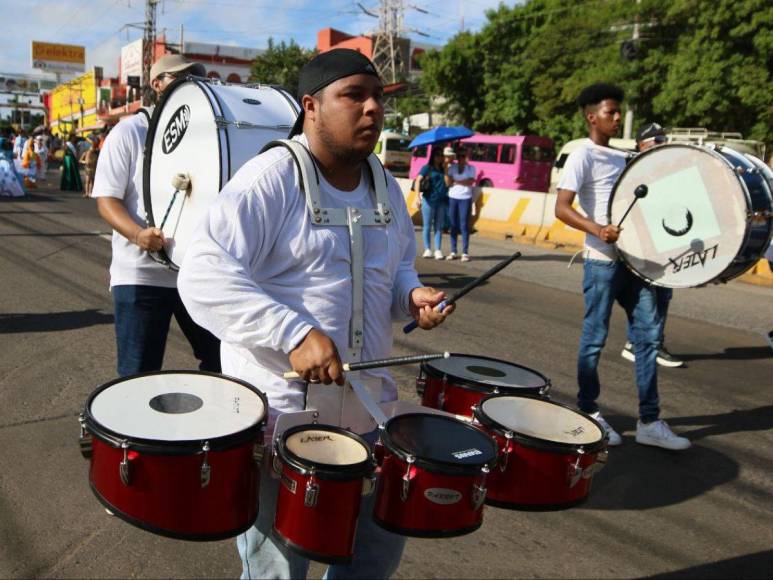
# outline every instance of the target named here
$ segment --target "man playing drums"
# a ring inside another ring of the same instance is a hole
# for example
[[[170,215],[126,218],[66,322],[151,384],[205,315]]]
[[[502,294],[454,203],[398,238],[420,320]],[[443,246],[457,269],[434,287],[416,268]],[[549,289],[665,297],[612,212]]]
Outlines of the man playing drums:
[[[278,414],[302,410],[307,389],[303,382],[283,380],[282,372],[291,367],[307,381],[343,384],[342,360],[358,352],[364,360],[388,357],[392,346],[392,320],[413,317],[425,330],[437,326],[450,314],[433,311],[445,294],[421,285],[414,267],[415,243],[413,228],[399,187],[391,175],[386,178],[387,197],[374,208],[375,181],[379,178],[365,161],[373,151],[383,124],[382,84],[371,61],[354,50],[336,49],[317,56],[302,69],[299,82],[302,111],[290,135],[311,152],[315,165],[310,178],[319,180],[319,207],[316,212],[301,185],[300,167],[285,147],[275,147],[246,163],[225,187],[205,217],[186,254],[180,273],[180,293],[193,318],[222,340],[223,371],[258,386],[269,398],[272,426]],[[279,482],[264,473],[261,483],[260,514],[254,527],[237,539],[245,578],[305,578],[309,560],[291,552],[270,537]],[[405,540],[373,525],[368,509],[362,508],[352,564],[331,566],[327,577],[388,577],[397,569]],[[368,377],[382,380],[381,401],[396,400],[395,383],[384,369],[372,371]],[[362,227],[360,242],[350,233],[369,220],[372,227]]]
[[[585,88],[577,100],[589,128],[589,139],[568,156],[559,184],[555,215],[566,224],[586,232],[583,289],[585,309],[578,359],[578,407],[598,420],[609,434],[609,445],[621,445],[621,436],[601,417],[596,400],[601,392],[598,371],[599,358],[607,337],[612,306],[616,300],[624,307],[633,327],[636,379],[639,397],[639,418],[636,435],[636,442],[677,450],[690,448],[690,440],[675,435],[664,420],[659,419],[659,401],[657,385],[657,357],[660,318],[658,314],[654,289],[627,269],[617,255],[614,244],[619,237],[620,228],[607,223],[607,207],[613,187],[626,165],[627,155],[623,152],[609,147],[609,140],[617,134],[620,126],[623,91],[612,85],[600,83]],[[579,202],[587,218],[572,207],[575,196],[579,196]]]
[[[96,198],[100,216],[113,227],[110,283],[115,305],[115,321],[119,377],[161,369],[169,326],[173,315],[192,347],[200,370],[220,372],[219,342],[213,335],[193,322],[183,306],[176,287],[177,273],[152,259],[147,252],[160,250],[166,241],[160,229],[147,226],[143,198],[143,152],[149,124],[149,115],[143,111],[120,122],[106,138],[98,160],[92,194]],[[186,61],[181,55],[168,55],[159,59],[151,69],[151,85],[157,97],[180,75],[205,75],[204,68],[201,64]]]

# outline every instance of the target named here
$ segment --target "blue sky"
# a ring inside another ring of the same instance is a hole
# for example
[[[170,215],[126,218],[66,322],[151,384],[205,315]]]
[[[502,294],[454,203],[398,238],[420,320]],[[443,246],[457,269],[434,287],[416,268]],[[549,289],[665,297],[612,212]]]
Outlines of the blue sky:
[[[354,0],[164,0],[158,7],[158,29],[166,29],[168,40],[178,42],[180,25],[184,25],[186,41],[197,41],[264,49],[269,37],[288,42],[292,40],[305,47],[315,47],[317,29],[331,27],[354,33],[365,33],[376,29],[377,20],[365,15]],[[141,30],[121,28],[130,23],[141,23],[144,19],[144,0],[92,0],[22,1],[0,0],[2,4],[3,36],[4,49],[0,54],[0,72],[27,73],[35,72],[30,63],[30,40],[86,45],[87,66],[95,65],[104,67],[106,75],[115,75],[121,46],[141,36]],[[424,38],[413,33],[406,35],[420,41],[442,45],[461,29],[462,18],[466,30],[478,30],[485,23],[485,10],[500,5],[500,0],[406,0],[405,4],[418,6],[430,14],[406,8],[404,26],[408,29],[416,29],[432,36]],[[364,6],[375,11],[378,7],[378,0],[361,0]]]

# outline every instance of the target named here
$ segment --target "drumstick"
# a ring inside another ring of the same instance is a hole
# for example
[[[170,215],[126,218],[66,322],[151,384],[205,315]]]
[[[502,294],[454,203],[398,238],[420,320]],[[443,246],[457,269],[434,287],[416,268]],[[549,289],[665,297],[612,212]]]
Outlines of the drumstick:
[[[619,228],[625,219],[633,208],[638,199],[646,197],[648,193],[648,188],[646,184],[641,184],[635,188],[634,193],[635,197],[619,222],[617,226]]]
[[[172,186],[176,188],[168,205],[164,216],[158,229],[163,229],[172,208],[175,202],[177,195],[180,191],[186,191],[186,195],[190,185],[190,178],[185,174],[176,174],[172,179]]]
[[[350,363],[344,363],[343,368],[344,372],[363,370],[416,363],[450,357],[450,352],[438,353],[440,354],[414,355]],[[288,371],[283,374],[283,379],[293,379],[300,378],[300,374],[294,371]]]
[[[482,275],[468,284],[455,294],[449,299],[443,301],[436,306],[438,312],[442,312],[447,307],[454,304],[461,298],[473,289],[478,286],[503,269],[522,255],[517,251],[511,256],[497,264]],[[418,321],[414,320],[405,326],[403,330],[406,335],[418,327]]]

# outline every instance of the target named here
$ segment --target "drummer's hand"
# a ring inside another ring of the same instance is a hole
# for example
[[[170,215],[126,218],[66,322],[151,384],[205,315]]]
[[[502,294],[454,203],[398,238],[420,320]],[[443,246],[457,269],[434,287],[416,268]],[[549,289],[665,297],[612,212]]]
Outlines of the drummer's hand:
[[[344,385],[343,366],[335,344],[327,335],[316,329],[312,329],[290,354],[289,359],[292,369],[300,375],[305,381],[313,383],[321,382],[328,385],[334,382],[339,385]]]
[[[616,226],[612,225],[602,226],[599,232],[598,238],[609,244],[615,243],[618,239],[620,234],[621,229]]]
[[[453,312],[455,307],[453,305],[445,308],[442,313],[437,311],[435,307],[446,298],[446,294],[431,287],[418,287],[411,291],[409,302],[409,306],[411,314],[421,328],[427,330],[431,329],[439,325]]]
[[[148,251],[157,251],[163,248],[165,240],[162,230],[154,227],[149,227],[139,231],[135,238],[134,242],[142,249]]]

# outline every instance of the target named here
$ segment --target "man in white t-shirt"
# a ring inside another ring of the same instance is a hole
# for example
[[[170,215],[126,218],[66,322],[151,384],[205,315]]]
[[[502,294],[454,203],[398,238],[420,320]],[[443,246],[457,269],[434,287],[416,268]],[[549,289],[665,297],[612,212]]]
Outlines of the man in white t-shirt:
[[[319,178],[319,204],[314,212],[309,209],[294,158],[285,147],[275,147],[247,162],[223,189],[207,213],[186,252],[180,275],[180,293],[193,318],[221,339],[224,372],[250,382],[266,393],[270,407],[269,432],[280,413],[304,410],[307,387],[302,380],[286,381],[281,373],[291,367],[309,383],[344,384],[341,353],[352,353],[352,335],[358,334],[362,361],[390,357],[393,319],[415,318],[425,330],[440,324],[448,313],[433,311],[445,294],[421,286],[414,265],[416,247],[412,224],[400,188],[390,174],[386,179],[388,214],[376,224],[362,228],[362,244],[350,241],[350,229],[337,218],[346,207],[373,216],[374,203],[370,172],[364,162],[373,151],[383,125],[383,86],[371,61],[357,51],[336,49],[320,54],[304,66],[299,77],[302,112],[290,135],[312,153]],[[260,513],[254,526],[236,539],[245,578],[304,578],[310,561],[287,547],[271,534],[280,482],[265,471],[260,483]],[[362,501],[352,564],[335,564],[327,571],[328,578],[387,578],[397,571],[405,539],[376,526],[372,517],[374,494]],[[396,400],[396,384],[384,368],[361,372],[363,380],[377,380],[382,386],[381,402]],[[355,304],[357,272],[362,274],[361,312]],[[363,270],[354,264],[361,245]],[[334,223],[326,227],[321,207]],[[363,322],[363,331],[352,331]]]
[[[450,182],[448,194],[449,200],[449,214],[451,225],[450,239],[451,243],[451,252],[445,259],[452,260],[457,257],[457,239],[460,232],[462,237],[462,250],[461,261],[466,262],[470,260],[469,251],[469,224],[471,212],[474,211],[474,185],[477,173],[475,167],[467,163],[467,150],[461,147],[456,153],[456,163],[449,165],[447,174]]]
[[[632,322],[639,407],[636,442],[677,450],[691,447],[689,440],[674,434],[666,422],[659,418],[660,408],[657,384],[657,351],[659,344],[660,317],[654,288],[629,271],[618,257],[615,246],[620,230],[617,226],[608,223],[607,210],[610,196],[615,183],[626,166],[627,153],[609,147],[609,140],[619,132],[621,117],[621,105],[624,95],[622,90],[612,85],[601,83],[584,88],[577,100],[589,130],[589,138],[567,157],[559,183],[555,216],[568,225],[586,232],[583,289],[585,308],[578,358],[578,407],[598,420],[608,434],[610,446],[622,444],[622,438],[601,416],[597,402],[600,392],[598,361],[607,337],[612,306],[616,300],[621,304]],[[579,202],[585,216],[572,207],[575,196],[579,196]]]
[[[165,240],[161,230],[146,224],[143,191],[143,152],[150,118],[145,110],[121,121],[108,135],[101,150],[95,176],[92,196],[97,199],[99,213],[113,228],[110,285],[114,301],[117,350],[117,369],[119,377],[161,369],[171,317],[175,318],[192,347],[200,369],[215,372],[220,372],[219,341],[210,333],[193,322],[182,304],[177,289],[177,273],[152,259],[147,252],[162,249]],[[189,62],[179,55],[167,55],[158,60],[151,69],[151,86],[158,97],[178,76],[191,74],[204,77],[205,71],[203,65]]]

